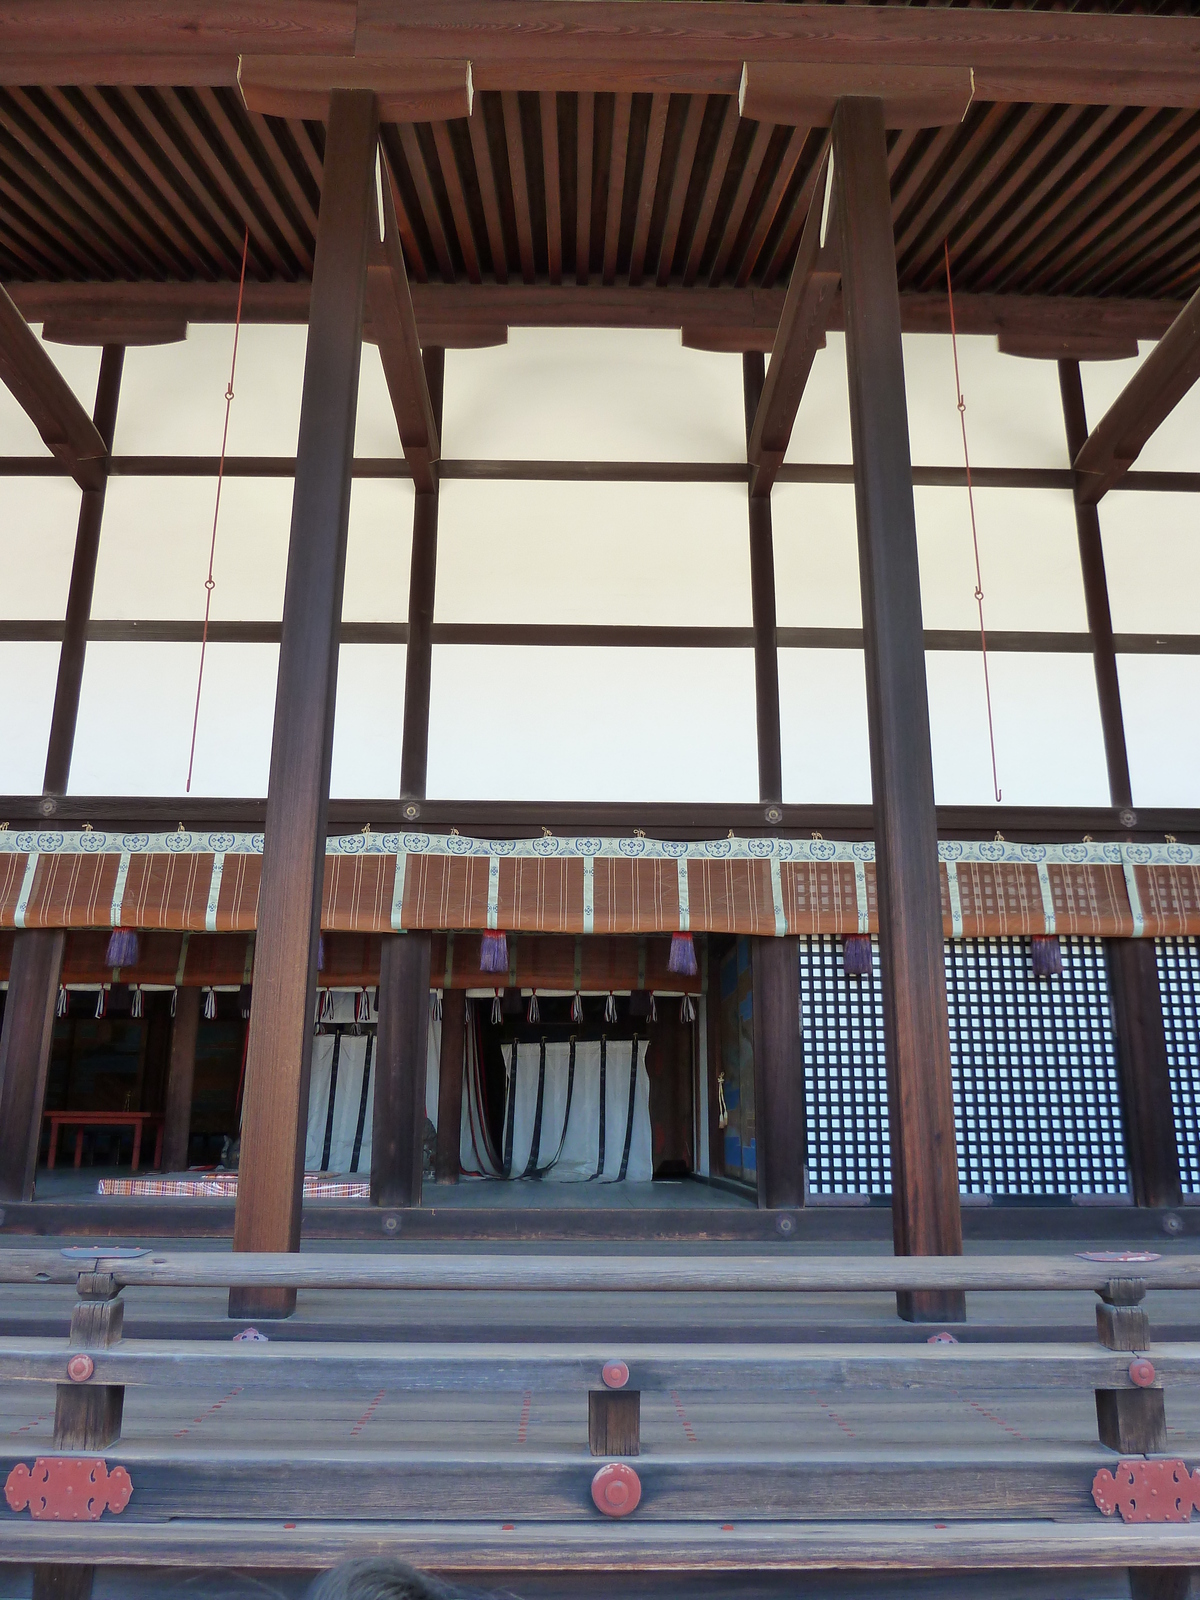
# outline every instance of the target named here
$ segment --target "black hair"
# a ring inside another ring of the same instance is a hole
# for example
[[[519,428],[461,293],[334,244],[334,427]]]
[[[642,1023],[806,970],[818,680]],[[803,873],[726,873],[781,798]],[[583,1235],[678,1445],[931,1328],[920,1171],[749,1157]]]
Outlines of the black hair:
[[[453,1600],[456,1591],[401,1561],[390,1557],[345,1560],[320,1576],[309,1589],[307,1600]]]

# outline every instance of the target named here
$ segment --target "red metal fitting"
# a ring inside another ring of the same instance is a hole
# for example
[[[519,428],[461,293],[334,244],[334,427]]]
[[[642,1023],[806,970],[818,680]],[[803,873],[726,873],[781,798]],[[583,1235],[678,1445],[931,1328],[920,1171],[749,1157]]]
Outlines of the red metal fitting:
[[[1156,1377],[1155,1367],[1148,1357],[1138,1356],[1131,1362],[1128,1370],[1131,1383],[1140,1388],[1147,1388],[1154,1384]]]
[[[67,1363],[67,1375],[73,1382],[80,1383],[87,1382],[94,1374],[94,1361],[90,1356],[82,1353],[73,1356]]]
[[[105,1461],[94,1458],[49,1457],[36,1459],[32,1469],[20,1461],[10,1470],[5,1486],[5,1497],[12,1512],[20,1512],[28,1508],[33,1519],[78,1522],[99,1520],[106,1510],[119,1515],[130,1500],[133,1486],[128,1472],[122,1465],[109,1470]]]
[[[629,1370],[627,1364],[622,1361],[610,1361],[605,1363],[602,1369],[601,1376],[605,1386],[611,1389],[623,1388],[629,1381]]]
[[[635,1510],[640,1501],[641,1493],[640,1479],[634,1469],[624,1463],[612,1462],[600,1467],[593,1477],[591,1489],[593,1501],[600,1512],[611,1517],[623,1517]]]

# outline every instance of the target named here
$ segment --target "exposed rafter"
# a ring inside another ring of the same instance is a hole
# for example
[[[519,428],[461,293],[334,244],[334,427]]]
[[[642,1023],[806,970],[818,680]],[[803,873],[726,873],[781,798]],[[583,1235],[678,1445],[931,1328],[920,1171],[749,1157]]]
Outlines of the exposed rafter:
[[[1087,504],[1094,504],[1124,476],[1151,436],[1200,377],[1200,291],[1196,292],[1086,439],[1073,462],[1079,477],[1080,496]]]
[[[386,178],[381,187],[383,206],[384,239],[374,242],[368,262],[366,299],[372,334],[377,342],[404,452],[418,492],[436,489],[436,465],[440,452],[438,433],[422,360],[420,341],[398,231],[390,167],[380,154]]]
[[[107,447],[94,423],[9,295],[0,287],[0,377],[32,421],[47,446],[83,489],[95,489],[103,484]]]
[[[841,277],[834,246],[836,231],[830,222],[827,231],[828,242],[824,242],[829,157],[826,157],[809,209],[746,451],[751,469],[750,495],[757,498],[768,494],[785,455],[806,384],[817,350],[824,346],[829,310]]]

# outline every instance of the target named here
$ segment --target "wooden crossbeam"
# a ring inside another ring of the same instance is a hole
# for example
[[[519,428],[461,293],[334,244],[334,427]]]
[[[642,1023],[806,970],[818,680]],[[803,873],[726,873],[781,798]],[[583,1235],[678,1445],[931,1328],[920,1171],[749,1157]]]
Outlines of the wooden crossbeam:
[[[391,169],[381,151],[385,181],[381,184],[384,239],[372,242],[367,271],[366,299],[372,337],[377,342],[403,448],[418,493],[436,489],[436,465],[440,452],[438,432],[421,356],[420,340],[398,230]]]
[[[46,445],[83,489],[98,489],[103,483],[108,450],[96,426],[9,295],[0,286],[0,377],[34,424]]]
[[[832,225],[828,229],[828,243],[823,245],[821,237],[828,168],[827,156],[813,194],[771,354],[770,362],[750,434],[747,453],[751,470],[750,493],[754,499],[769,494],[785,454],[816,351],[823,347],[831,302],[840,280]]]
[[[1086,504],[1095,504],[1124,476],[1152,435],[1200,377],[1200,293],[1198,289],[1089,435],[1075,458],[1074,465],[1079,477],[1079,497]]]

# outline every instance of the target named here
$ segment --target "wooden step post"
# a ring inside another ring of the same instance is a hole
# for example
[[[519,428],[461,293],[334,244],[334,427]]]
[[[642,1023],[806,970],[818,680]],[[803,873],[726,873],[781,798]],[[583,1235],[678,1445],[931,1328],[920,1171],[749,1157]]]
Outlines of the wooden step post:
[[[372,92],[333,90],[328,122],[304,375],[268,793],[233,1248],[244,1251],[298,1250],[331,757],[369,230],[378,227],[375,188],[377,109]],[[245,1288],[230,1290],[229,1315],[254,1319],[290,1315],[295,1305],[295,1289]]]
[[[92,1384],[85,1379],[57,1385],[53,1444],[58,1452],[100,1452],[120,1439],[123,1414],[124,1386]],[[68,1349],[93,1351],[113,1346],[122,1339],[124,1305],[112,1274],[82,1273],[77,1282],[78,1299],[72,1313]],[[95,1568],[87,1564],[41,1564],[34,1567],[33,1600],[91,1600]]]
[[[1165,1453],[1167,1446],[1164,1393],[1159,1387],[1095,1390],[1099,1443],[1123,1454]],[[1145,1351],[1150,1343],[1148,1318],[1142,1306],[1147,1284],[1141,1279],[1124,1278],[1111,1281],[1100,1293],[1097,1309],[1097,1330],[1100,1343],[1109,1349],[1132,1352]]]
[[[864,98],[840,100],[833,116],[833,153],[849,384],[872,781],[892,1167],[894,1248],[898,1255],[959,1255],[962,1241],[921,599],[895,255],[882,101]],[[898,1312],[909,1321],[963,1321],[966,1297],[959,1291],[899,1293]]]

